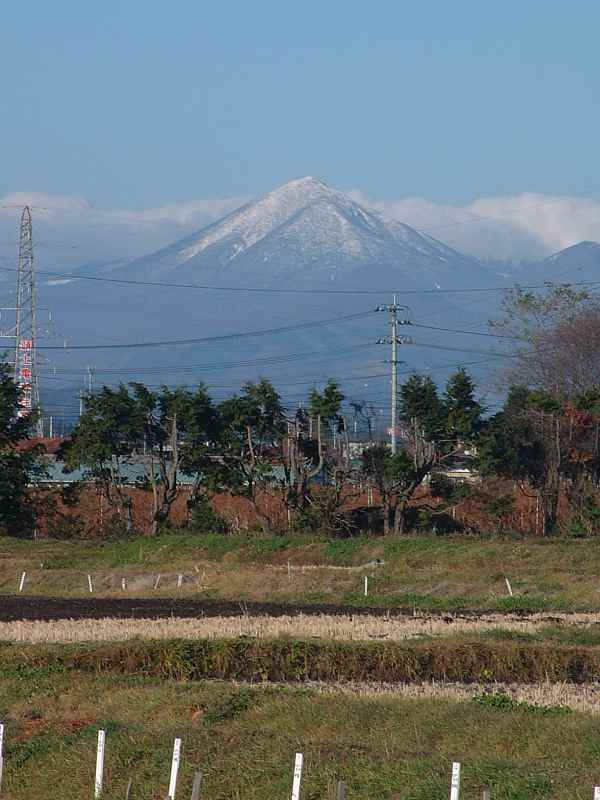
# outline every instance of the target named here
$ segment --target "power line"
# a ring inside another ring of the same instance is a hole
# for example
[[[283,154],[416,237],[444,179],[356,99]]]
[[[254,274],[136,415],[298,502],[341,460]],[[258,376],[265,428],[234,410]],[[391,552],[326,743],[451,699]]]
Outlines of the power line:
[[[389,288],[375,289],[362,288],[352,289],[335,289],[268,287],[260,287],[226,286],[190,283],[178,283],[162,281],[145,281],[122,278],[112,278],[104,276],[94,276],[76,273],[67,273],[37,270],[37,274],[60,278],[127,285],[163,288],[175,288],[208,291],[218,291],[242,293],[306,294],[345,295],[375,295],[390,294],[398,290]],[[492,287],[472,287],[445,289],[415,289],[403,290],[403,295],[438,294],[454,294],[504,292],[514,289],[516,285],[525,290],[540,289],[546,288],[551,281],[540,284],[532,284],[526,285],[516,284],[510,286]],[[600,284],[600,281],[577,281],[564,284],[571,286],[594,286]],[[0,267],[0,271],[15,272],[14,268]]]
[[[513,353],[505,353],[498,351],[490,351],[467,348],[463,348],[455,346],[449,346],[439,345],[418,341],[414,341],[413,344],[418,347],[450,352],[478,354],[496,358],[513,358],[517,355]]]
[[[211,362],[203,364],[194,364],[174,366],[168,365],[133,368],[122,367],[118,368],[94,368],[94,373],[107,375],[156,374],[187,372],[198,370],[231,369],[249,366],[258,366],[292,362],[302,359],[327,357],[331,355],[331,351],[321,350],[268,356],[263,358],[228,362]],[[354,346],[342,350],[336,351],[336,355],[343,355],[370,348],[374,346],[371,342]],[[81,374],[81,370],[70,368],[56,368],[55,373],[60,375],[65,374]]]
[[[323,385],[334,376],[310,376],[302,380],[288,381],[279,381],[275,378],[272,379],[276,390],[280,387],[289,386],[304,386],[308,389],[314,386]],[[384,372],[345,376],[335,376],[337,383],[344,384],[359,381],[368,381],[383,378],[390,379],[390,372]],[[453,362],[422,370],[427,374],[455,368],[488,364],[488,359],[479,359],[481,360]],[[251,380],[241,380],[237,383],[230,384],[197,382],[203,384],[208,390],[217,389],[231,389],[235,391],[242,389],[244,384]],[[81,381],[75,381],[71,379],[51,376],[46,376],[47,379],[70,385],[81,386]],[[398,375],[408,375],[419,371],[414,368],[398,370]],[[306,395],[280,395],[286,397],[295,397],[299,400],[306,399]],[[146,384],[148,388],[161,388],[165,383],[156,384]],[[103,384],[108,387],[120,385],[121,382],[107,382]],[[350,400],[358,397],[355,393],[345,399]],[[367,398],[368,394],[361,392],[360,398]],[[390,398],[386,396],[385,402],[389,403]],[[380,400],[378,395],[379,405],[384,398]],[[59,405],[64,408],[64,402]]]
[[[365,318],[371,315],[373,311],[367,311],[344,316],[314,321],[308,321],[274,328],[204,337],[185,339],[127,343],[79,345],[52,345],[44,346],[40,349],[57,351],[68,350],[107,350],[164,347],[233,340],[283,333]]]
[[[519,336],[503,334],[495,334],[490,332],[486,332],[470,330],[449,328],[434,326],[413,322],[410,324],[414,327],[443,332],[447,332],[481,336],[502,339],[525,341],[525,338]]]

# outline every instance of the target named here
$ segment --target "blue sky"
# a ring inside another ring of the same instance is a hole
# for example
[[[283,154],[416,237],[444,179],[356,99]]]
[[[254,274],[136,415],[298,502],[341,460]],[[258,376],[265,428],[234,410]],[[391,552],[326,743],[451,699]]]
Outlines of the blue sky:
[[[222,2],[132,0],[89,2],[33,0],[27,4],[5,3],[0,38],[0,146],[3,153],[0,194],[34,191],[85,196],[94,206],[139,209],[207,197],[245,196],[264,191],[295,176],[314,174],[341,188],[356,188],[383,201],[414,195],[439,203],[465,203],[474,198],[531,192],[600,198],[600,180],[595,175],[600,137],[600,78],[598,42],[600,3],[583,0],[570,4],[553,0],[492,3],[472,0],[368,3],[350,0]]]

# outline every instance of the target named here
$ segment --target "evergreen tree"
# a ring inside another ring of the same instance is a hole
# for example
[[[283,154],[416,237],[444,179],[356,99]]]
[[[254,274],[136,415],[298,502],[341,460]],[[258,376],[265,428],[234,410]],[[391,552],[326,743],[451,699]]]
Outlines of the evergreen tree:
[[[427,440],[432,441],[440,437],[444,431],[444,405],[438,394],[437,386],[429,376],[424,376],[414,373],[399,389],[400,403],[400,420],[408,426],[413,427],[416,421]]]
[[[325,424],[339,422],[339,414],[344,397],[336,381],[330,379],[322,393],[319,393],[314,387],[311,391],[309,397],[309,407],[308,412],[310,416],[316,419],[320,417],[321,421]]]
[[[385,446],[372,447],[363,455],[363,474],[380,493],[384,512],[384,531],[398,533],[405,532],[411,501],[425,480],[433,477],[435,467],[452,462],[466,440],[473,441],[480,429],[482,408],[474,397],[475,385],[465,370],[458,370],[448,381],[443,400],[439,395],[437,387],[430,377],[413,374],[400,388],[400,419],[404,426],[401,450],[395,455]]]
[[[218,408],[221,424],[221,437],[220,442],[221,456],[220,463],[211,468],[211,478],[213,489],[224,488],[234,494],[248,499],[267,527],[271,526],[270,515],[263,501],[264,492],[274,483],[273,465],[276,458],[282,461],[281,448],[286,429],[286,419],[279,394],[268,380],[262,379],[257,383],[248,383],[243,388],[243,393],[222,402]]]
[[[449,437],[465,443],[473,441],[481,427],[482,406],[475,398],[475,384],[464,368],[459,368],[449,379],[446,385],[444,397],[445,426]]]
[[[147,410],[147,404],[131,395],[127,386],[121,384],[116,390],[105,386],[98,392],[86,398],[84,411],[75,427],[69,440],[62,445],[61,454],[67,470],[83,469],[84,479],[94,482],[109,506],[114,509],[128,534],[133,528],[133,508],[131,495],[128,489],[131,482],[127,469],[136,448],[142,451]]]
[[[33,432],[35,421],[33,415],[19,416],[21,391],[13,379],[11,366],[0,363],[0,531],[14,535],[32,535],[35,522],[35,504],[30,492],[30,487],[43,473],[39,448],[28,442]]]

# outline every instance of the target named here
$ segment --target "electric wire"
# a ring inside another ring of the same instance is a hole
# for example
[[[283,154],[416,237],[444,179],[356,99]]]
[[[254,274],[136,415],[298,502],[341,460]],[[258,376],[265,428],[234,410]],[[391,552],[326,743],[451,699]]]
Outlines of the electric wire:
[[[125,285],[161,288],[172,288],[192,290],[233,292],[238,293],[308,294],[341,295],[373,295],[392,294],[400,291],[396,288],[369,289],[365,287],[353,289],[299,288],[283,287],[257,287],[233,286],[187,283],[179,283],[164,281],[148,281],[102,276],[95,276],[74,272],[56,272],[37,269],[35,274],[74,280],[80,280]],[[515,284],[508,286],[449,288],[405,289],[399,292],[403,295],[434,295],[504,292],[510,291],[516,287],[526,290],[543,289],[552,281],[539,284]],[[574,286],[595,286],[600,284],[599,281],[586,281],[566,282],[565,285]],[[0,267],[0,271],[16,272],[16,268]]]
[[[204,343],[228,341],[290,332],[361,319],[369,317],[374,311],[366,311],[334,318],[312,321],[306,321],[276,328],[264,329],[203,337],[198,337],[183,339],[143,342],[71,345],[66,343],[62,345],[39,345],[37,349],[58,351],[69,350],[103,350],[136,349],[177,346]]]

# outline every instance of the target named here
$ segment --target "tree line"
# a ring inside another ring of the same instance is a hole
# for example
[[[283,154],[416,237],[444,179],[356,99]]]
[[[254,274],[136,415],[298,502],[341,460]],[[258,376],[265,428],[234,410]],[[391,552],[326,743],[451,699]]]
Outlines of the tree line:
[[[293,527],[351,532],[362,526],[358,514],[348,512],[348,499],[366,487],[376,490],[378,523],[384,534],[403,534],[415,523],[415,497],[426,484],[428,501],[418,501],[439,516],[465,489],[443,478],[443,472],[458,459],[483,477],[510,478],[522,493],[538,499],[545,535],[557,532],[560,502],[567,504],[572,529],[586,535],[596,533],[600,524],[597,497],[600,461],[600,308],[595,298],[567,287],[550,287],[540,295],[516,288],[506,295],[503,317],[494,323],[500,334],[515,343],[510,368],[498,376],[506,385],[503,407],[493,415],[486,410],[471,376],[460,366],[440,390],[430,377],[414,373],[399,388],[399,449],[394,454],[385,442],[368,442],[358,459],[351,458],[349,430],[344,412],[344,396],[337,382],[331,379],[322,391],[311,390],[303,407],[289,413],[274,385],[265,379],[246,384],[237,395],[216,404],[204,386],[151,389],[140,382],[101,389],[85,399],[83,413],[59,452],[67,470],[81,470],[84,480],[95,485],[125,533],[133,532],[132,484],[149,493],[152,535],[169,524],[184,474],[191,483],[187,498],[189,516],[216,527],[223,523],[210,512],[210,495],[225,491],[250,501],[265,530],[275,525],[262,500],[266,492],[278,495]],[[30,530],[35,523],[36,506],[31,491],[43,474],[44,464],[37,447],[24,445],[32,436],[34,419],[19,415],[19,392],[7,365],[0,365],[0,525],[5,531]],[[139,466],[132,479],[131,464]]]

